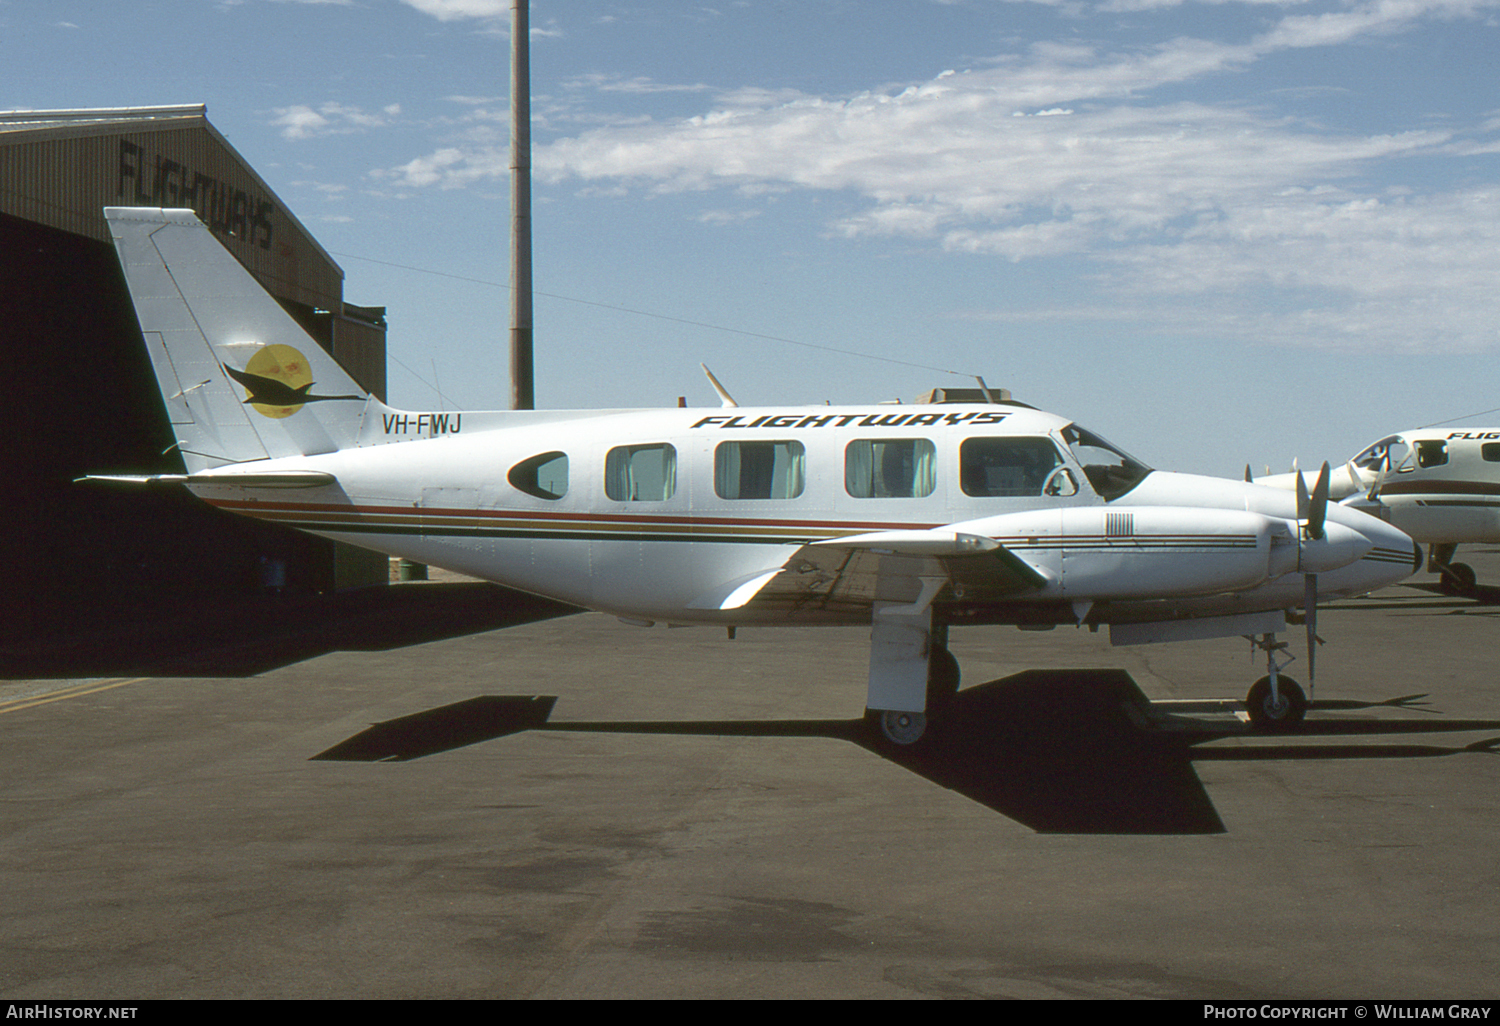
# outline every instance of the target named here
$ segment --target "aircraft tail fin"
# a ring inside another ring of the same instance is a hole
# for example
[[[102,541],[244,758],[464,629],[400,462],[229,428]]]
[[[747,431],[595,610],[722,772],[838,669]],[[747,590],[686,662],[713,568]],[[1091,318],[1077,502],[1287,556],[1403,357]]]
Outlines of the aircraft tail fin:
[[[384,409],[279,304],[191,211],[153,208],[106,208],[105,212],[168,415],[189,473],[255,460],[329,452],[357,444],[365,417]]]

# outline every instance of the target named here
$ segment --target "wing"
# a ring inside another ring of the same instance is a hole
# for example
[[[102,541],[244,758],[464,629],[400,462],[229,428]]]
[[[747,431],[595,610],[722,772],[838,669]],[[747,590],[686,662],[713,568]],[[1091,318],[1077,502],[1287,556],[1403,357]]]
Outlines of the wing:
[[[693,607],[781,614],[800,619],[845,620],[868,612],[876,602],[926,605],[947,589],[948,597],[981,604],[1040,590],[1050,582],[1047,575],[992,539],[939,528],[853,535],[803,545],[780,567],[735,581],[693,603]]]

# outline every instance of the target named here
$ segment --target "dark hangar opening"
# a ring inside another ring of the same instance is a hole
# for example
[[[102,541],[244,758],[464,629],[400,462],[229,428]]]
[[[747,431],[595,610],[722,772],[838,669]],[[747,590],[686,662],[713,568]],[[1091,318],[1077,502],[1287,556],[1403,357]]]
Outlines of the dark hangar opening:
[[[208,122],[201,107],[0,113],[0,343],[8,433],[1,462],[7,487],[0,527],[7,542],[0,588],[0,646],[78,634],[191,608],[229,607],[269,592],[298,594],[384,584],[386,557],[217,511],[176,488],[125,491],[73,483],[86,473],[172,473],[183,469],[159,397],[102,212],[104,205],[191,206],[312,335],[377,395],[384,395],[385,310],[342,302],[342,271]]]

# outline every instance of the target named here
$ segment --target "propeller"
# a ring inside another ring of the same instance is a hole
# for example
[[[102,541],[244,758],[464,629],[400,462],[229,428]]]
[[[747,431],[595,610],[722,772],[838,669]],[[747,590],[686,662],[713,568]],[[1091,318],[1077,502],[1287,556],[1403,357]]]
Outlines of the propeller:
[[[1351,462],[1347,468],[1357,486],[1357,490],[1340,502],[1381,518],[1387,518],[1381,511],[1380,494],[1385,482],[1389,465],[1389,460],[1383,460],[1370,473],[1369,477]]]
[[[1307,512],[1309,536],[1314,540],[1324,539],[1327,508],[1330,490],[1331,473],[1329,464],[1325,461],[1322,466],[1310,498],[1310,504]]]
[[[1302,526],[1303,537],[1299,543],[1299,569],[1302,562],[1300,558],[1303,546],[1310,541],[1320,541],[1326,536],[1326,518],[1330,487],[1331,467],[1324,461],[1310,496],[1304,478],[1299,472],[1296,478],[1298,519]],[[1304,571],[1304,621],[1306,625],[1309,693],[1315,692],[1315,668],[1316,646],[1322,643],[1316,632],[1317,606],[1317,573]]]
[[[1389,456],[1381,462],[1375,476],[1374,481],[1365,497],[1372,502],[1377,502],[1390,466]]]
[[[1352,459],[1346,462],[1344,469],[1351,482],[1351,494],[1356,494],[1365,490],[1367,487],[1364,476]]]

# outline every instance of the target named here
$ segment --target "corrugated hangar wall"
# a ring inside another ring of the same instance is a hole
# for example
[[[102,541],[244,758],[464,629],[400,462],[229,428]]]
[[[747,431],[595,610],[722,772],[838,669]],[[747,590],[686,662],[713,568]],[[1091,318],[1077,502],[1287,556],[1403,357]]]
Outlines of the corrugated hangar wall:
[[[124,494],[72,484],[84,472],[170,472],[180,468],[102,213],[104,206],[190,207],[300,323],[370,391],[385,396],[385,310],[344,304],[341,269],[207,120],[203,107],[0,113],[0,351],[7,367],[11,438],[5,446],[10,499],[5,505],[8,571],[0,581],[4,612],[0,633],[52,629],[125,603],[134,608],[217,597],[229,602],[271,588],[310,591],[385,583],[385,558],[362,550],[336,551],[330,543],[220,514],[177,490]]]

